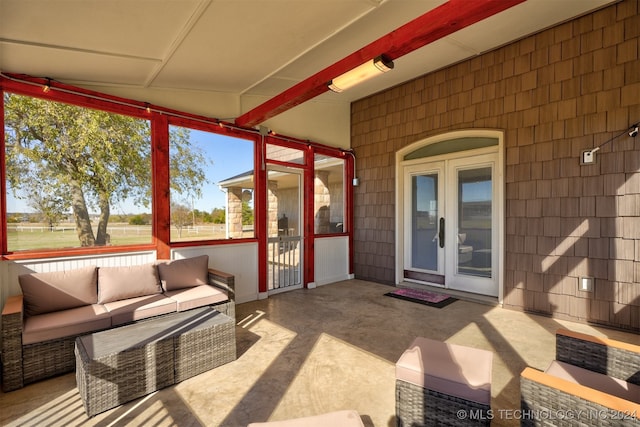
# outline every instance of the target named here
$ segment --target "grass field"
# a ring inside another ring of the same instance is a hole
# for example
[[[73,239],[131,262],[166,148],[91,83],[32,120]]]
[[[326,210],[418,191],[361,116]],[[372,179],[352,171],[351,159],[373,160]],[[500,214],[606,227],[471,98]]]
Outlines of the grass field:
[[[9,251],[79,247],[79,240],[73,224],[60,224],[52,230],[43,223],[30,223],[26,224],[8,224],[7,241]],[[150,225],[146,226],[131,225],[124,223],[109,224],[108,230],[111,245],[124,245],[147,244],[152,242],[152,229]],[[184,228],[180,237],[177,228],[172,227],[171,234],[171,240],[175,242],[180,241],[189,241],[223,239],[226,237],[225,224],[208,224],[191,228]]]

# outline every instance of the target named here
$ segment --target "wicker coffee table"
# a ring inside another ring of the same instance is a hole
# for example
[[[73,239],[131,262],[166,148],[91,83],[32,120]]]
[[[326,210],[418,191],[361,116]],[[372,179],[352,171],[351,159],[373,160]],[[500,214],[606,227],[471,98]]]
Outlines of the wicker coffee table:
[[[157,317],[132,324],[76,338],[76,380],[87,415],[92,416],[236,359],[235,336],[235,327],[233,319],[209,307]]]

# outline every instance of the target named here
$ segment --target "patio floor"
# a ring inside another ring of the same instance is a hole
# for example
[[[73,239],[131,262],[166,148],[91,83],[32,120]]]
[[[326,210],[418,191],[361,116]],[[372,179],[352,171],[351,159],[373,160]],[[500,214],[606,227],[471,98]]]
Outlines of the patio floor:
[[[492,392],[493,426],[519,426],[519,373],[527,366],[544,369],[554,357],[555,346],[554,331],[560,327],[637,343],[638,335],[620,331],[542,317],[463,300],[439,309],[383,296],[392,287],[359,280],[350,280],[309,290],[301,289],[272,296],[268,299],[237,305],[237,340],[238,360],[89,419],[85,415],[73,373],[34,384],[10,393],[0,393],[0,425],[71,426],[147,425],[162,426],[246,426],[249,422],[293,418],[343,409],[355,409],[360,413],[366,426],[395,426],[395,362],[416,336],[420,336],[494,351]]]

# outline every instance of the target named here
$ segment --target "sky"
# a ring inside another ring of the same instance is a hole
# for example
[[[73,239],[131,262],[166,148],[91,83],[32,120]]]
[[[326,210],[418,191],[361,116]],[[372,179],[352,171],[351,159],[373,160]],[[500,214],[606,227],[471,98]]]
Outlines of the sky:
[[[206,168],[205,172],[209,181],[202,190],[203,196],[199,199],[193,200],[194,207],[199,210],[209,212],[214,208],[225,208],[225,193],[219,189],[218,182],[252,169],[253,165],[253,141],[235,138],[223,135],[200,131],[191,129],[190,140],[192,144],[201,148],[207,158],[212,159],[213,165]],[[111,215],[142,213],[151,213],[151,208],[138,208],[130,201],[125,201],[111,207]],[[14,198],[11,191],[7,191],[7,212],[34,212],[32,208],[28,207],[26,201]]]
[[[209,212],[214,208],[224,208],[226,194],[219,189],[218,183],[231,177],[248,171],[253,168],[253,141],[206,132],[191,130],[190,137],[191,143],[203,149],[206,157],[212,160],[213,165],[208,167],[206,171],[207,177],[210,182],[205,185],[202,198],[194,200],[194,207],[199,210]]]

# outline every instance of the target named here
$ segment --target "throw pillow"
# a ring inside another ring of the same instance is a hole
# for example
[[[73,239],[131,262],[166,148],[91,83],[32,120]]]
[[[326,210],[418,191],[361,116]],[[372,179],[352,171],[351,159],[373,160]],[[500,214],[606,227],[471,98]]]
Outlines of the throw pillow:
[[[157,264],[160,281],[165,292],[173,290],[203,285],[208,284],[208,255],[204,255],[195,257],[169,261],[161,262]]]
[[[162,292],[159,282],[155,266],[152,264],[144,264],[146,265],[117,267],[100,267],[98,270],[98,302],[102,304],[125,299],[157,294]]]
[[[92,266],[83,268],[66,271],[24,274],[18,277],[23,295],[26,315],[31,316],[93,304],[97,303],[97,267]]]

